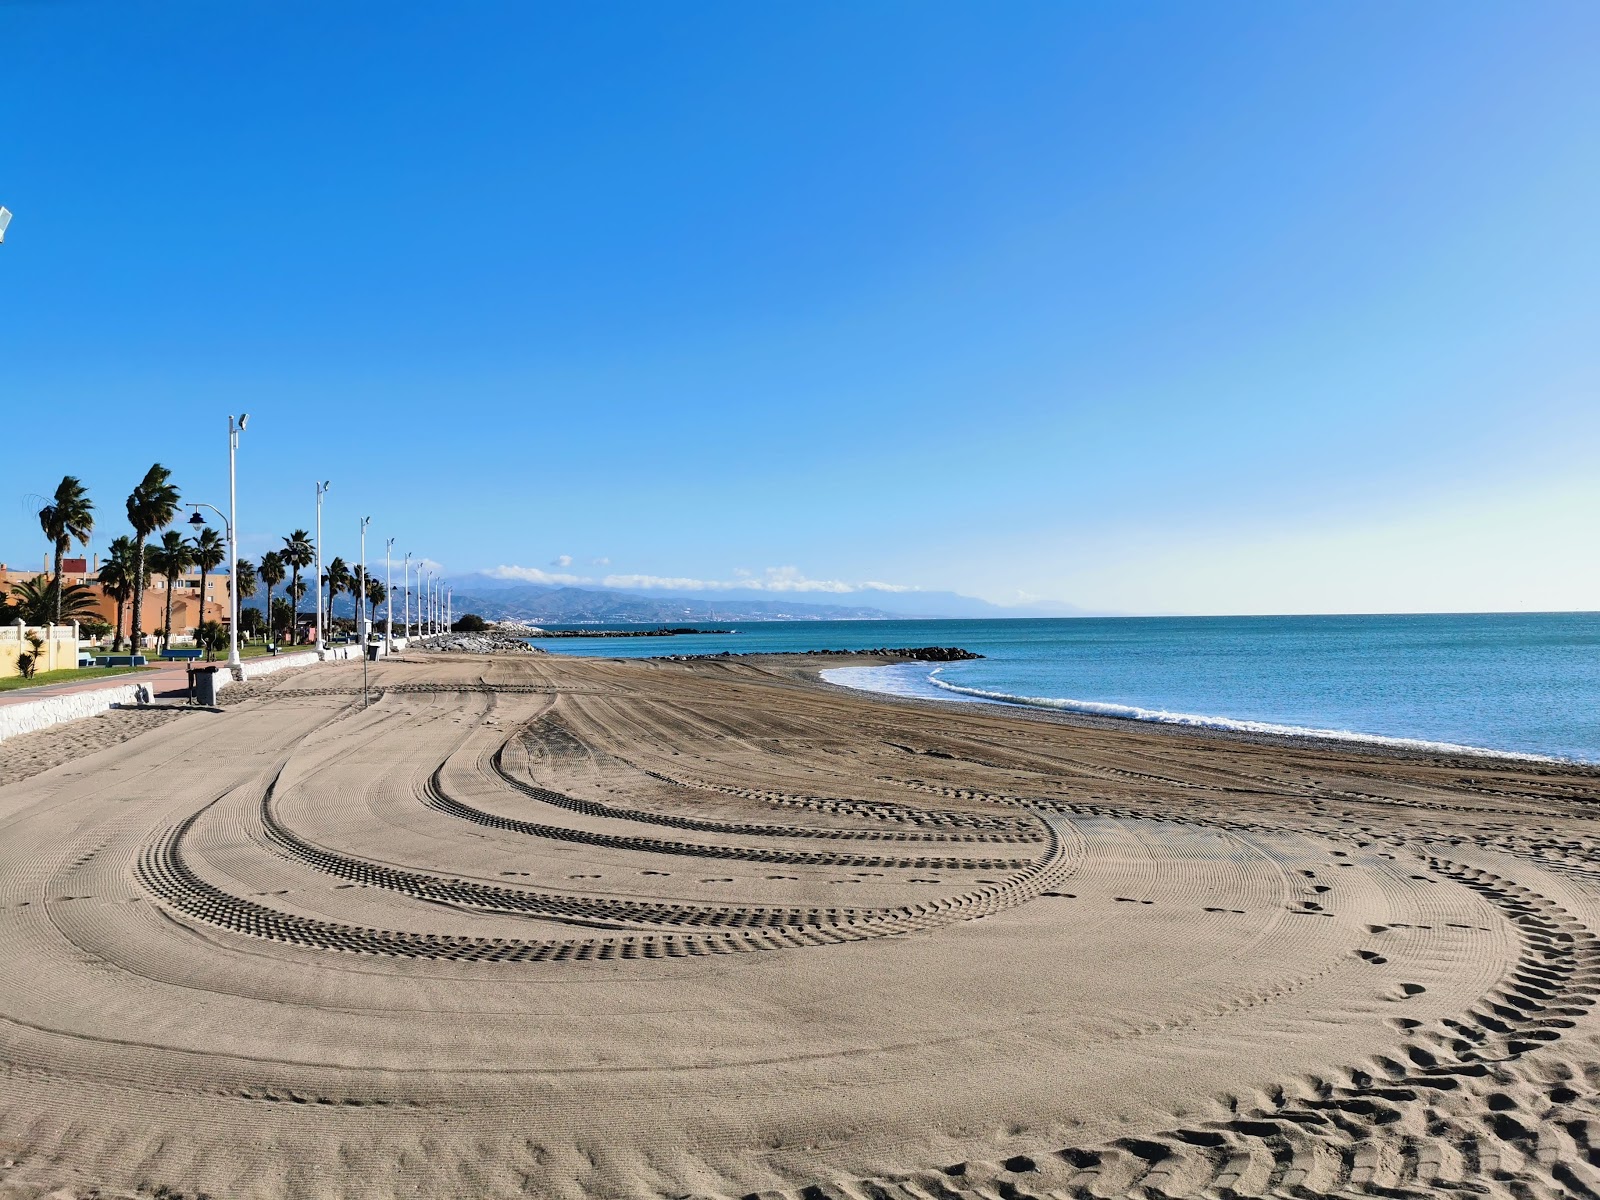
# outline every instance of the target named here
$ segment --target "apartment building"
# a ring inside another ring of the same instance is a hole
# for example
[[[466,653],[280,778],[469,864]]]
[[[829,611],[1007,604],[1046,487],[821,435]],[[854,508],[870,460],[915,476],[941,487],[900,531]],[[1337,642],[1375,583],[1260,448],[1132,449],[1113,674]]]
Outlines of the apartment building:
[[[175,638],[191,635],[202,621],[215,621],[226,624],[229,618],[227,572],[211,571],[203,580],[199,572],[186,573],[175,580],[173,590],[172,624]],[[108,623],[116,623],[117,613],[115,601],[106,596],[97,581],[99,558],[68,557],[63,559],[63,581],[68,584],[79,584],[89,587],[95,600],[95,615]],[[167,582],[165,578],[147,578],[141,622],[147,635],[161,628],[166,616]],[[40,567],[22,567],[0,562],[0,593],[9,593],[13,585],[42,575],[47,581],[51,574],[52,564],[47,555]],[[132,602],[124,606],[122,634],[129,635],[128,623],[132,620]]]

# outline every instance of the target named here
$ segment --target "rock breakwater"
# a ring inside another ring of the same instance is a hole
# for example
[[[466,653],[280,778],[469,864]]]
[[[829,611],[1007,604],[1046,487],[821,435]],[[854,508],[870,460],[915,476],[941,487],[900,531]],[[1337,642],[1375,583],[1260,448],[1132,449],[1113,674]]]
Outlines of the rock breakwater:
[[[548,652],[532,646],[518,638],[503,633],[485,632],[481,633],[458,633],[430,635],[415,640],[413,644],[432,651],[475,654],[520,653],[544,654]]]
[[[884,648],[853,650],[830,649],[778,652],[740,652],[726,651],[702,654],[655,656],[660,661],[693,661],[731,659],[749,657],[824,657],[889,658],[904,661],[937,662],[950,662],[982,659],[983,655],[957,647],[921,647]]]

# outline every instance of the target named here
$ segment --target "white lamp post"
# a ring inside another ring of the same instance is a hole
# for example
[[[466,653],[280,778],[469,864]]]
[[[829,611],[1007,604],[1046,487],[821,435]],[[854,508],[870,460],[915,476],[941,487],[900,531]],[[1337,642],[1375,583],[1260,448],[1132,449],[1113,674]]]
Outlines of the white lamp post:
[[[236,454],[240,436],[246,427],[248,415],[241,413],[236,424],[233,416],[229,415],[229,440],[230,500],[229,517],[227,521],[230,558],[229,589],[230,620],[229,625],[229,637],[230,643],[228,663],[229,668],[238,668],[241,663],[238,645],[238,632],[240,608],[238,594],[238,551],[236,533]],[[202,596],[202,614],[204,600]]]
[[[413,553],[408,552],[404,559],[404,586],[405,590],[404,607],[404,637],[409,641],[411,635],[409,569],[409,563]]]
[[[233,542],[233,532],[231,523],[221,511],[214,506],[203,502],[188,502],[186,506],[193,510],[189,523],[196,527],[204,526],[206,522],[199,510],[203,508],[210,509],[223,522],[230,547]],[[237,604],[232,600],[230,591],[230,624],[236,624],[238,617]],[[204,612],[205,596],[200,597],[200,621],[204,624]],[[233,646],[236,655],[236,639]]]
[[[323,498],[332,481],[318,481],[316,485],[316,574],[317,606],[318,652],[325,651],[327,643],[326,636],[326,623],[331,620],[331,599],[325,622],[322,604],[322,587],[323,566],[321,540],[321,527]]]
[[[359,582],[358,618],[357,625],[360,632],[359,644],[363,668],[363,708],[369,704],[368,689],[367,645],[368,635],[366,609],[366,584],[365,533],[371,517],[362,517],[360,524],[360,550],[361,568]]]
[[[385,638],[386,654],[393,654],[392,633],[392,550],[395,540],[392,536],[386,540],[386,560],[385,601],[386,605]]]

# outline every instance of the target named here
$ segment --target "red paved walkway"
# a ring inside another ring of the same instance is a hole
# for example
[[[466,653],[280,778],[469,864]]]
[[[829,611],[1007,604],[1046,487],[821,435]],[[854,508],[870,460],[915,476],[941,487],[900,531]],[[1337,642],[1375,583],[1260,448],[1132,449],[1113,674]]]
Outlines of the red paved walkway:
[[[152,695],[160,697],[186,696],[188,691],[187,670],[189,663],[181,661],[156,665],[155,669],[112,676],[100,677],[79,682],[69,680],[58,683],[0,692],[0,706],[31,702],[56,696],[83,693],[141,684],[151,689]]]

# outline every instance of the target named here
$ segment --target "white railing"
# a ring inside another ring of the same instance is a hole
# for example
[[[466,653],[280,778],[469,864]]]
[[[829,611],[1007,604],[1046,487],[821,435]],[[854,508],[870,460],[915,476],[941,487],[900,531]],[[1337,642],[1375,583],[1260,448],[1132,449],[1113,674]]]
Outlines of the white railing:
[[[0,641],[25,642],[28,635],[39,636],[42,640],[51,641],[72,639],[76,640],[78,636],[77,625],[51,626],[26,626],[19,623],[10,625],[0,626]]]

